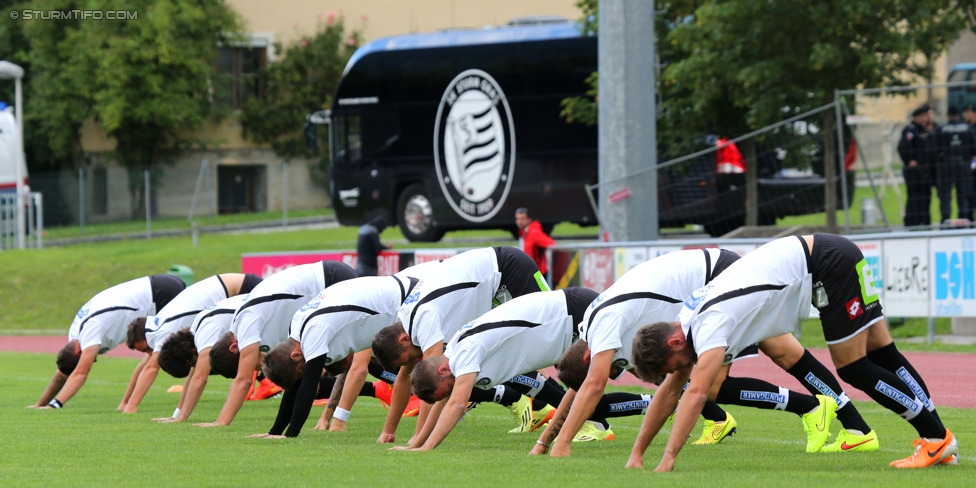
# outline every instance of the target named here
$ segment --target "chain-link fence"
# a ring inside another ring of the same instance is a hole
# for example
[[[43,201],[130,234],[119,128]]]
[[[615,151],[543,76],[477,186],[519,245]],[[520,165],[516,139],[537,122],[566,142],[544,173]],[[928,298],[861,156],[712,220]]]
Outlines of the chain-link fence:
[[[99,157],[90,158],[83,168],[44,172],[30,172],[31,189],[45,195],[44,222],[48,227],[77,226],[84,228],[93,224],[146,221],[147,233],[151,232],[152,220],[177,218],[205,221],[221,214],[282,211],[282,219],[287,219],[287,211],[326,208],[329,203],[325,181],[317,160],[288,161],[272,158],[245,159],[248,155],[233,155],[189,153],[177,162],[151,167],[125,168]]]

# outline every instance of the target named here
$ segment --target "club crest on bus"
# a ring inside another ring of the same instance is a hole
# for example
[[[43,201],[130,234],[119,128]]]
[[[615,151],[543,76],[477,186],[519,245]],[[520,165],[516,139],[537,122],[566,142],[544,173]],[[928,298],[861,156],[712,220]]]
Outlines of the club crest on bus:
[[[464,219],[475,222],[483,222],[493,217],[500,209],[508,195],[514,171],[515,139],[510,107],[501,88],[493,78],[484,71],[472,69],[463,72],[454,78],[445,91],[439,106],[435,123],[434,144],[435,167],[441,189],[454,211]]]

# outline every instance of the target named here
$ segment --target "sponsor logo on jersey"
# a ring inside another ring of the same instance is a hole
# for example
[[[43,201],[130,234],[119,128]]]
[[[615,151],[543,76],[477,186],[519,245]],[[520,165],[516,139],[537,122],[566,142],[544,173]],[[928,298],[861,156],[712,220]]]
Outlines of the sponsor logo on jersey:
[[[489,378],[483,378],[479,380],[478,379],[477,385],[480,386],[487,386],[491,384],[491,379]]]
[[[698,306],[705,298],[712,287],[712,284],[708,284],[696,290],[686,299],[684,303],[684,307],[689,310],[695,310]]]
[[[403,302],[403,305],[408,305],[418,301],[420,293],[417,291],[408,296]]]
[[[511,111],[506,97],[496,80],[483,70],[471,69],[458,74],[446,88],[437,111],[434,133],[434,149],[435,167],[440,187],[452,209],[461,217],[472,222],[484,222],[493,217],[502,207],[509,193],[515,168],[515,133]]]
[[[89,309],[89,305],[87,304],[79,310],[77,314],[78,319],[82,319],[88,315],[90,311]]]
[[[512,383],[521,384],[529,387],[535,389],[542,387],[542,383],[535,379],[523,375],[519,375],[514,377],[510,380]]]
[[[314,300],[307,303],[300,308],[299,312],[304,312],[318,307],[320,303],[318,300]]]
[[[259,350],[261,352],[267,352],[271,350],[270,346],[266,345],[260,345]]]
[[[850,320],[853,320],[858,317],[864,313],[864,307],[859,298],[856,297],[847,302],[846,307]]]

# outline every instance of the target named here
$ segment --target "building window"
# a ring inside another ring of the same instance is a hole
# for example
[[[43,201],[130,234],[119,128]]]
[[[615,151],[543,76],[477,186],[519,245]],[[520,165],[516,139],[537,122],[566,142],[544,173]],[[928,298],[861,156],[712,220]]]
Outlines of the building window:
[[[263,88],[260,83],[259,71],[267,65],[267,48],[263,46],[221,46],[218,51],[217,66],[218,78],[214,88],[214,103],[222,108],[238,110],[242,109],[248,98],[262,95]]]

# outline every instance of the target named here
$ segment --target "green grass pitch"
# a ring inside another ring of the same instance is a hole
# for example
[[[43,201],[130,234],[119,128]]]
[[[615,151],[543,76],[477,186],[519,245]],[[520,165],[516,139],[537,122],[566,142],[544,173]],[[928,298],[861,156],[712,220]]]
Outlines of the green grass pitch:
[[[873,403],[858,403],[858,408],[881,437],[880,453],[806,454],[804,436],[799,419],[790,413],[729,407],[739,424],[739,434],[716,446],[685,446],[673,473],[659,474],[650,471],[658,463],[666,437],[658,436],[647,451],[644,471],[624,469],[641,417],[611,419],[616,441],[574,444],[571,458],[528,457],[536,434],[506,434],[514,423],[507,409],[494,405],[481,405],[467,416],[437,450],[430,452],[392,452],[375,442],[386,414],[376,399],[359,398],[345,433],[330,433],[311,430],[321,408],[315,408],[300,438],[283,440],[251,439],[246,435],[268,431],[279,401],[247,402],[230,427],[205,429],[186,424],[155,425],[149,418],[171,415],[178,396],[164,391],[177,381],[162,373],[134,416],[115,411],[136,360],[101,357],[83,389],[61,411],[26,409],[38,398],[54,370],[53,355],[0,352],[0,376],[4,392],[0,399],[3,411],[0,434],[0,486],[432,486],[477,487],[532,486],[814,486],[921,486],[973,486],[976,470],[975,410],[940,408],[941,417],[957,436],[962,454],[961,465],[906,471],[888,467],[889,461],[910,455],[914,430],[901,419]],[[228,381],[214,376],[191,419],[196,423],[215,420],[226,394]],[[402,420],[398,438],[404,443],[415,426],[415,419]]]

